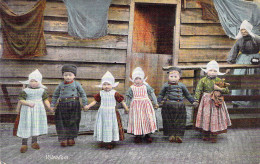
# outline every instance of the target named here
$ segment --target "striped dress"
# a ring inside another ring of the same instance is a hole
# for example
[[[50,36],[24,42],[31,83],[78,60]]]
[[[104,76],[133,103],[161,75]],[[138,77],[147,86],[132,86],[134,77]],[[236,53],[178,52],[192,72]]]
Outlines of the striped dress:
[[[94,137],[97,141],[110,142],[115,141],[119,141],[119,130],[116,113],[115,106],[116,108],[116,102],[115,95],[116,91],[114,90],[109,91],[109,92],[102,90],[101,92],[100,90],[101,104],[96,117],[96,121],[94,129]]]
[[[47,121],[47,117],[45,109],[42,98],[43,92],[44,94],[44,90],[43,88],[35,89],[27,88],[23,90],[25,92],[27,96],[26,101],[31,102],[35,104],[36,105],[32,108],[28,106],[24,105],[21,106],[20,115],[20,119],[18,127],[17,136],[23,138],[28,138],[32,136],[36,136],[44,134],[47,134],[48,130]]]
[[[138,86],[132,85],[131,87],[133,94],[133,100],[131,101],[129,115],[129,119],[127,132],[136,135],[143,135],[151,133],[153,133],[157,130],[155,114],[152,103],[148,96],[147,89],[146,85]]]
[[[219,133],[226,132],[228,126],[231,126],[231,122],[225,101],[220,107],[216,107],[213,100],[211,99],[210,94],[211,93],[204,93],[201,99],[201,101],[198,110],[196,121],[196,127],[203,130],[204,131],[209,131],[213,133]]]

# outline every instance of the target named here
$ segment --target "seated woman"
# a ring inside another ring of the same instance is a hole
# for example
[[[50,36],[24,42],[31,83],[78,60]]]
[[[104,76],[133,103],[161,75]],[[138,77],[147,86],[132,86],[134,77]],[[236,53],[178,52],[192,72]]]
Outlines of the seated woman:
[[[252,33],[253,26],[247,21],[245,19],[240,26],[240,30],[238,33],[236,37],[237,41],[233,46],[227,58],[227,62],[231,64],[251,64],[252,59],[256,60],[260,60],[260,37]],[[258,89],[242,89],[238,90],[232,90],[231,96],[232,95],[258,95],[260,94],[260,90]],[[236,75],[245,75],[260,74],[260,69],[258,68],[252,68],[248,69],[235,69],[233,74]],[[260,106],[260,103],[256,101],[255,102],[251,101],[233,101],[234,106]]]

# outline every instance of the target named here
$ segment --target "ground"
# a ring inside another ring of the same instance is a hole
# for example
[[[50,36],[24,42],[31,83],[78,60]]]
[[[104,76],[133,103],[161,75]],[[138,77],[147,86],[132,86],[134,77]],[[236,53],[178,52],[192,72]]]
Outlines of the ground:
[[[126,134],[126,138],[125,141],[118,142],[115,148],[111,150],[108,150],[104,148],[99,148],[94,140],[92,135],[80,135],[76,140],[76,145],[72,147],[60,147],[56,135],[48,135],[40,136],[38,140],[41,147],[41,150],[35,150],[30,147],[27,152],[23,154],[19,152],[21,144],[21,139],[17,137],[12,136],[12,124],[1,124],[1,150],[0,148],[1,163],[13,164],[22,163],[38,163],[36,164],[47,163],[83,163],[88,164],[103,163],[138,164],[155,163],[192,164],[200,163],[201,164],[228,164],[232,163],[237,164],[260,164],[260,128],[248,129],[229,129],[228,133],[219,135],[217,143],[213,143],[202,141],[200,133],[193,130],[186,130],[184,142],[180,144],[176,143],[169,143],[163,135],[161,131],[153,134],[154,142],[150,144],[146,143],[138,144],[133,143],[133,135]]]

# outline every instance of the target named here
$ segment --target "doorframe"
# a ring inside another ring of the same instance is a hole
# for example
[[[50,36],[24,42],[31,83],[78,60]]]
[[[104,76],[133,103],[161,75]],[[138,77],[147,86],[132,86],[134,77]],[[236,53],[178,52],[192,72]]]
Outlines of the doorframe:
[[[163,4],[176,5],[175,24],[173,32],[173,38],[174,36],[173,44],[172,63],[175,66],[179,65],[178,64],[179,49],[180,41],[180,24],[181,4],[181,0],[132,0],[130,4],[129,24],[128,41],[126,63],[126,72],[125,85],[125,89],[128,89],[130,80],[130,75],[131,69],[130,71],[131,65],[132,57],[133,32],[134,22],[134,18],[135,4],[138,3],[158,4]]]

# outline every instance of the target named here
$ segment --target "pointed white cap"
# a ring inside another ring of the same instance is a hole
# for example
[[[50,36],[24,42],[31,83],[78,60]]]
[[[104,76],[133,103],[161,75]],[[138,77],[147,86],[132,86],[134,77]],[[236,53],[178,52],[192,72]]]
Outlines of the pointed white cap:
[[[210,61],[206,66],[206,69],[201,68],[203,71],[207,73],[209,70],[213,69],[217,71],[218,75],[222,75],[226,74],[224,73],[219,72],[219,64],[214,60]]]
[[[249,34],[251,37],[255,37],[255,35],[256,34],[252,33],[253,25],[251,24],[246,20],[245,20],[241,23],[240,28],[240,29],[236,37],[235,38],[235,39],[239,39],[243,37],[240,30],[242,29],[246,29]]]
[[[28,80],[26,81],[18,81],[21,82],[23,84],[24,84],[28,85],[30,81],[31,79],[32,81],[32,79],[37,81],[39,83],[39,87],[44,88],[46,89],[47,87],[43,85],[42,84],[42,75],[37,68],[36,70],[29,74]]]
[[[117,86],[118,86],[119,82],[116,82],[115,84],[115,79],[113,75],[108,71],[103,75],[101,82],[101,84],[96,86],[102,88],[102,85],[106,82],[112,85],[113,88]]]

